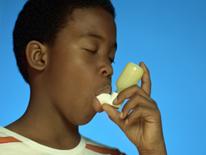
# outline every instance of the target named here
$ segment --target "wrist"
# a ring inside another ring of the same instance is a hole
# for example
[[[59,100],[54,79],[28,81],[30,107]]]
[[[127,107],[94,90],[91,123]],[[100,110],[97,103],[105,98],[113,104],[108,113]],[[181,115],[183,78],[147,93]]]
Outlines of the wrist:
[[[164,143],[163,144],[158,147],[157,147],[153,149],[148,149],[142,150],[144,149],[138,149],[140,155],[167,155],[166,147]]]
[[[157,150],[159,151],[144,151],[138,153],[141,155],[167,155],[166,151],[161,151]]]

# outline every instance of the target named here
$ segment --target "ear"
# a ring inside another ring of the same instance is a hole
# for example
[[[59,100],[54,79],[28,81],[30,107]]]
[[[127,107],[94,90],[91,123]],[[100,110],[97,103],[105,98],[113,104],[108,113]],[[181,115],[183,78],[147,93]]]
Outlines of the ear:
[[[44,45],[41,43],[37,41],[31,41],[27,44],[26,49],[26,55],[27,61],[30,67],[36,70],[41,71],[45,69],[48,63],[48,48]]]

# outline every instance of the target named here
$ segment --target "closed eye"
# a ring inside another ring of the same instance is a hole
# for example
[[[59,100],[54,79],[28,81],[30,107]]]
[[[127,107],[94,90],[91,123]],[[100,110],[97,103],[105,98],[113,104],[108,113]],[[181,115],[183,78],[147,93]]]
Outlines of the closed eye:
[[[93,50],[85,48],[82,49],[93,54],[97,53],[97,50]],[[109,61],[114,64],[115,64],[114,58],[109,58]]]
[[[95,54],[97,51],[98,50],[93,50],[85,48],[82,49],[84,50]]]

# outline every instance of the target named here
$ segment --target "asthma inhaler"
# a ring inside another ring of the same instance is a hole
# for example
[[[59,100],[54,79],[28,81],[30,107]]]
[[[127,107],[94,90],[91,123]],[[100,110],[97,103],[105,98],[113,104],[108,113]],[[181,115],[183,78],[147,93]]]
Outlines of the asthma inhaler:
[[[137,85],[138,81],[142,78],[144,72],[142,68],[139,65],[129,62],[123,70],[118,79],[116,82],[116,84],[117,92],[113,92],[112,94],[103,93],[97,96],[97,98],[101,104],[108,104],[116,108],[118,108],[122,105],[114,105],[113,102],[121,91],[131,86],[136,85]]]

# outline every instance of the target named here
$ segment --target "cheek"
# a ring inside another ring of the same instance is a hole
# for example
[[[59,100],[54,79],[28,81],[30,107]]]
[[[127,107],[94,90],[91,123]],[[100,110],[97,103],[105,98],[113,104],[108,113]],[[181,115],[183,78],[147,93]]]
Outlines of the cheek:
[[[48,86],[48,92],[50,92],[50,96],[52,100],[59,109],[64,114],[66,118],[71,119],[72,122],[85,122],[91,119],[95,113],[93,106],[94,92],[96,84],[96,75],[95,65],[90,62],[89,64],[85,59],[80,56],[77,57],[73,56],[66,56],[61,59],[57,58],[52,61],[56,63],[51,64],[49,69],[47,78]],[[69,57],[70,59],[65,58]]]
[[[59,109],[67,119],[71,121],[71,122],[83,124],[87,122],[94,116],[95,112],[93,105],[95,83],[94,76],[91,75],[95,74],[90,70],[85,71],[80,68],[76,70],[66,69],[61,68],[63,69],[62,70],[58,70],[55,74],[51,75],[50,82],[49,86],[51,87],[48,89],[52,91],[51,96],[52,100]],[[69,70],[67,71],[64,70]]]
[[[82,62],[78,60],[65,60],[62,62],[58,62],[54,65],[52,66],[50,70],[49,77],[47,77],[51,80],[50,84],[51,83],[55,84],[55,87],[61,90],[61,91],[66,89],[66,91],[70,91],[70,90],[75,93],[79,93],[80,90],[84,91],[83,90],[87,87],[92,87],[92,80],[94,80],[95,72],[94,74],[94,69],[89,67],[89,65]]]

